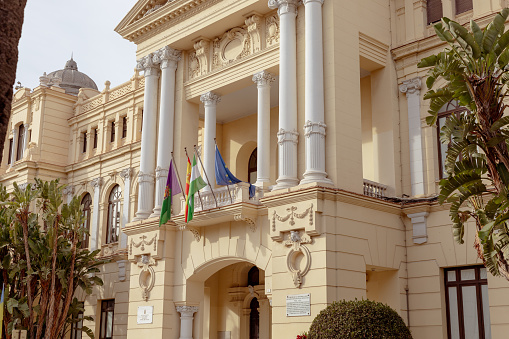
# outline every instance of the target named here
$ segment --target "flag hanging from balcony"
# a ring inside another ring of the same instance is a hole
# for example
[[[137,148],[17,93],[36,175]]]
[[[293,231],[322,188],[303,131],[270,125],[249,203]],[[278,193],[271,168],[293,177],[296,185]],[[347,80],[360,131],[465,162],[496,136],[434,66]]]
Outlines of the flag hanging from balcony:
[[[188,166],[187,170],[188,170],[186,178],[186,190],[188,190],[187,198],[186,203],[186,214],[185,212],[186,219],[186,223],[193,219],[194,211],[194,195],[201,189],[208,185],[205,182],[202,178],[198,168],[196,160],[196,156],[194,155],[192,165],[191,167],[188,161]],[[189,187],[188,183],[189,181]]]
[[[173,167],[173,160],[171,160],[169,170],[165,191],[164,197],[162,205],[159,226],[164,224],[171,219],[171,213],[172,197],[177,194],[181,193],[181,189],[178,183],[177,177]]]
[[[3,284],[2,289],[2,290],[0,298],[0,338],[2,335],[3,315],[4,309],[4,300],[5,284]]]
[[[236,178],[225,165],[224,161],[218,149],[216,144],[215,165],[215,169],[216,183],[219,185],[232,185],[243,181]],[[254,197],[255,193],[255,186],[249,183],[250,185],[249,192],[250,198]]]

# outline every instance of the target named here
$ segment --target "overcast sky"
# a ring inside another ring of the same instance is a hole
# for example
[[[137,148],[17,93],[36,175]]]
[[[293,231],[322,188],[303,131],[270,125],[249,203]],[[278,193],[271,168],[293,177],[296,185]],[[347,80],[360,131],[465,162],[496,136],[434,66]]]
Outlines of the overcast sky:
[[[111,88],[129,80],[132,75],[135,65],[135,44],[123,38],[113,30],[134,5],[136,0],[35,0],[28,0],[25,12],[25,18],[19,48],[19,58],[16,79],[25,87],[33,89],[39,85],[39,77],[45,72],[47,73],[64,68],[66,61],[70,59],[72,52],[78,65],[78,70],[90,76],[96,83],[99,90],[104,89],[104,81],[111,80]]]

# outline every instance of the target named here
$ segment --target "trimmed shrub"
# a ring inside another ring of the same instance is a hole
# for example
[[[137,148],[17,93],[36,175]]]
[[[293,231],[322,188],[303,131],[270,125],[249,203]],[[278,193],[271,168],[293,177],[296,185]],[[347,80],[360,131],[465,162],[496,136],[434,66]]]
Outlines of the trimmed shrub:
[[[308,339],[360,339],[364,338],[389,339],[411,339],[412,337],[410,332],[403,320],[396,311],[382,303],[368,300],[364,300],[344,301],[334,302],[319,313],[313,321],[308,334]]]

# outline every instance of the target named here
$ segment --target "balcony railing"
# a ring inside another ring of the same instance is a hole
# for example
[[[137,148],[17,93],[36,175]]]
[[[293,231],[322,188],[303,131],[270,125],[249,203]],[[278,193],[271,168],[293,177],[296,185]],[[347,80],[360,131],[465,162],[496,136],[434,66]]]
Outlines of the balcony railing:
[[[363,179],[363,191],[364,195],[376,198],[382,198],[386,197],[387,186],[382,184],[365,179]]]
[[[249,197],[249,184],[243,182],[226,187],[214,188],[213,193],[209,190],[202,190],[198,192],[201,194],[195,194],[194,200],[195,212],[212,209],[218,207],[222,207],[242,202],[255,204],[259,204],[259,192],[252,198]],[[181,213],[184,213],[185,207],[185,201],[181,200]],[[215,204],[217,199],[217,205]]]

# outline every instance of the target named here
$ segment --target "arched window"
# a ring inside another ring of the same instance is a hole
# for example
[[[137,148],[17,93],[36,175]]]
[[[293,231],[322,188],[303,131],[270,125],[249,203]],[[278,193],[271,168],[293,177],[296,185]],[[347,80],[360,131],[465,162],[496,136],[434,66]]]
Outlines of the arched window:
[[[248,177],[249,183],[253,184],[256,182],[257,178],[257,148],[255,148],[250,156],[248,164]]]
[[[120,213],[121,201],[122,193],[119,185],[115,185],[111,192],[109,196],[108,206],[108,210],[107,231],[106,243],[110,243],[117,242],[118,240],[120,225]]]
[[[255,266],[253,266],[248,273],[248,285],[253,286],[259,285],[259,269]]]
[[[88,234],[90,231],[91,210],[92,200],[91,196],[88,192],[83,198],[81,202],[82,207],[83,205],[83,209],[85,220],[83,226],[87,231],[87,235],[86,233],[84,237],[82,243],[82,248],[87,248],[88,246],[88,241],[89,239]]]
[[[445,124],[448,117],[453,114],[458,117],[461,113],[466,111],[466,108],[458,105],[460,104],[456,101],[451,101],[445,105],[439,110],[437,118],[437,139],[439,163],[439,172],[440,178],[443,178],[445,174],[445,167],[446,153],[449,146],[450,142],[443,143],[440,138],[440,133],[442,128]]]
[[[250,304],[250,324],[249,335],[249,339],[259,339],[259,310],[258,312],[259,304],[257,298],[253,298]]]
[[[23,124],[22,123],[19,127],[17,144],[17,148],[16,161],[22,159],[23,155],[24,147],[24,143],[25,129]]]

